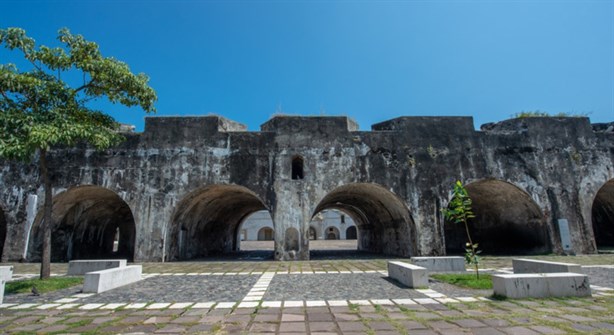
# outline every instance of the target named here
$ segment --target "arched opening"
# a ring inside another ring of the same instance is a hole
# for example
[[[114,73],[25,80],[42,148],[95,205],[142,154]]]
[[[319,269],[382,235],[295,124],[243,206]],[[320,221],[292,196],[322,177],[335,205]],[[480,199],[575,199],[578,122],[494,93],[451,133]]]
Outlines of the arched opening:
[[[356,240],[357,238],[357,231],[356,226],[350,226],[352,227],[348,227],[346,231],[346,239],[349,240]]]
[[[295,228],[288,228],[287,230],[286,228],[285,236],[284,251],[288,252],[291,251],[298,252],[299,250],[300,242],[300,238],[298,230]]]
[[[258,232],[258,241],[273,241],[274,239],[274,232],[272,228],[266,227],[262,227]]]
[[[114,192],[102,187],[89,185],[72,188],[53,197],[52,217],[54,224],[52,228],[51,249],[51,262],[63,262],[80,259],[108,259],[119,258],[133,261],[134,257],[136,229],[132,212],[127,203]],[[32,261],[39,261],[41,256],[43,234],[42,229],[43,210],[40,210],[33,225],[28,258]]]
[[[614,248],[614,179],[607,181],[598,192],[593,202],[592,209],[592,222],[596,245],[598,249],[609,249]]]
[[[114,238],[113,247],[113,253],[118,252],[119,248],[120,231],[118,226],[116,229],[116,230]]]
[[[3,253],[7,232],[7,222],[4,211],[3,210],[1,206],[0,207],[0,262],[2,259]]]
[[[325,239],[328,240],[339,240],[340,238],[339,229],[335,227],[328,227],[326,230],[326,235]]]
[[[416,254],[417,248],[415,237],[415,226],[408,209],[404,202],[392,192],[379,185],[371,183],[353,183],[338,187],[325,196],[316,208],[312,220],[312,225],[326,220],[324,210],[336,210],[338,223],[337,234],[342,239],[347,238],[339,232],[345,232],[351,219],[357,230],[357,240],[351,241],[354,245],[354,252],[358,251],[407,257]],[[314,250],[311,242],[309,250]],[[317,256],[313,252],[310,257]],[[322,235],[322,239],[327,237]]]
[[[546,222],[539,207],[528,194],[512,184],[500,180],[488,179],[468,184],[465,187],[472,201],[472,209],[476,218],[469,220],[469,229],[473,242],[479,244],[478,248],[485,254],[536,254],[549,252],[551,248]],[[463,254],[467,239],[464,225],[445,222],[444,230],[445,234],[446,250],[448,254]]]
[[[166,252],[166,259],[171,261],[180,260],[187,260],[235,253],[241,250],[241,239],[249,240],[250,236],[242,223],[253,213],[261,211],[267,215],[273,229],[272,219],[263,202],[254,192],[242,186],[234,185],[210,185],[191,192],[179,202],[173,215],[169,235],[169,246]],[[252,238],[256,241],[258,229],[256,229]]]
[[[295,156],[292,160],[292,179],[295,180],[303,179],[304,177],[304,162],[303,158],[299,156]]]
[[[309,229],[309,240],[316,240],[317,238],[317,234],[316,229],[312,226],[310,226]]]

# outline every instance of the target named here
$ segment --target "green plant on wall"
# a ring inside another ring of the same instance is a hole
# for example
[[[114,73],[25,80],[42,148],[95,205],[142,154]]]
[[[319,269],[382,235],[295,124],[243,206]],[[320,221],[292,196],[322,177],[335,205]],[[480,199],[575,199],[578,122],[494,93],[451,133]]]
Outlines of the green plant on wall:
[[[466,263],[474,266],[477,278],[479,279],[479,255],[481,251],[477,250],[478,244],[473,242],[471,238],[468,226],[468,220],[475,217],[471,207],[472,201],[463,185],[460,181],[456,181],[453,188],[452,197],[447,208],[441,209],[447,221],[454,224],[462,224],[464,225],[468,241],[465,246],[465,257]]]

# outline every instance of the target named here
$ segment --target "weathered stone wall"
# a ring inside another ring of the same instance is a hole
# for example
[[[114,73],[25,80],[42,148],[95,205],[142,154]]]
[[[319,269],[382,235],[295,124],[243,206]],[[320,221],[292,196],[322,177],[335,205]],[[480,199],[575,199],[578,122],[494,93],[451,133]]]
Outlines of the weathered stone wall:
[[[325,209],[339,209],[351,216],[358,227],[359,249],[402,256],[446,254],[446,232],[449,241],[462,240],[451,236],[454,232],[444,226],[441,209],[447,204],[452,183],[459,178],[467,185],[474,183],[475,205],[494,223],[475,222],[476,233],[489,234],[495,226],[516,231],[538,229],[547,243],[539,251],[562,252],[557,219],[568,219],[574,252],[591,253],[596,251],[592,222],[593,201],[601,188],[614,177],[614,133],[605,127],[592,128],[587,118],[537,118],[515,119],[483,126],[481,131],[474,131],[472,117],[403,117],[373,125],[372,131],[360,131],[354,122],[344,117],[308,117],[278,116],[263,124],[260,132],[247,132],[242,125],[216,116],[202,117],[147,117],[144,133],[126,134],[127,140],[116,148],[98,152],[84,146],[54,149],[50,160],[54,190],[54,222],[57,226],[54,243],[69,246],[59,250],[78,248],[84,233],[94,240],[97,235],[103,256],[111,257],[112,231],[135,231],[133,241],[123,243],[138,260],[174,260],[205,257],[217,253],[235,250],[241,221],[257,210],[268,209],[274,221],[277,259],[309,259],[309,222],[316,213]],[[37,259],[40,242],[39,229],[43,195],[35,159],[32,164],[0,162],[0,225],[6,224],[6,237],[2,253],[2,260]],[[292,160],[299,157],[303,160],[303,178],[292,179]],[[131,210],[132,220],[125,212],[125,205],[109,201],[108,191],[113,192]],[[72,228],[80,225],[100,225],[94,230]],[[58,251],[57,260],[69,258],[66,251]],[[498,203],[484,199],[498,193]],[[118,217],[122,207],[121,219],[107,220],[103,217]],[[530,210],[534,215],[527,217],[520,214]]]

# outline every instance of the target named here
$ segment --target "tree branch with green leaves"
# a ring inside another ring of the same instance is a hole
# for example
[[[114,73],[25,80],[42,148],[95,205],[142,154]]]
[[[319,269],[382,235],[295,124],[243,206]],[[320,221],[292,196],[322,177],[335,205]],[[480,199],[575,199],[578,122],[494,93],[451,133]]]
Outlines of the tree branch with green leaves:
[[[110,57],[103,56],[95,42],[86,41],[82,35],[73,35],[66,27],[58,31],[59,47],[37,46],[35,41],[21,28],[0,29],[0,45],[11,51],[19,51],[32,67],[21,70],[13,63],[0,64],[0,156],[9,159],[29,161],[37,154],[45,193],[43,228],[44,232],[41,273],[41,278],[48,278],[50,273],[50,230],[53,225],[51,215],[51,184],[48,175],[48,152],[55,145],[72,146],[83,141],[100,150],[108,148],[119,143],[124,138],[118,133],[119,125],[112,117],[90,107],[92,101],[104,98],[114,104],[118,103],[130,107],[139,107],[148,113],[155,112],[156,92],[148,85],[149,79],[145,74],[133,74],[127,64]],[[76,77],[83,78],[83,82],[75,85],[61,78]]]

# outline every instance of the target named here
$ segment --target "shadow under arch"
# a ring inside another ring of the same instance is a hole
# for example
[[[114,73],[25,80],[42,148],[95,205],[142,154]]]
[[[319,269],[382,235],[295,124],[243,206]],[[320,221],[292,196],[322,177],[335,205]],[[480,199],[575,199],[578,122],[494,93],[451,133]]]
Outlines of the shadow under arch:
[[[485,179],[464,185],[472,201],[472,209],[475,215],[474,219],[469,220],[469,229],[473,242],[479,244],[478,248],[485,254],[537,254],[551,252],[551,244],[545,219],[539,207],[527,193],[511,183],[494,179]],[[445,222],[444,230],[445,234],[446,254],[457,254],[464,253],[467,239],[464,225]]]
[[[5,214],[4,209],[0,204],[0,261],[2,261],[2,257],[4,253],[4,248],[6,239],[7,231],[7,220]]]
[[[614,179],[611,179],[602,186],[597,193],[594,199],[592,207],[592,223],[595,240],[597,248],[614,248]]]
[[[100,186],[90,185],[84,185],[71,188],[53,197],[52,217],[53,221],[51,244],[51,262],[64,262],[77,259],[126,259],[130,262],[134,260],[136,230],[134,218],[131,210],[127,203],[113,191]],[[42,230],[43,212],[42,208],[35,219],[28,248],[28,260],[33,261],[41,261],[43,231]]]
[[[213,184],[195,190],[187,194],[177,205],[171,220],[169,235],[169,247],[166,252],[165,259],[171,261],[186,260],[219,255],[239,250],[239,238],[241,223],[252,213],[263,210],[268,210],[264,203],[254,192],[243,186],[224,184]]]
[[[357,246],[358,250],[382,254],[407,257],[417,254],[416,234],[415,225],[409,210],[403,201],[396,195],[380,185],[373,183],[352,183],[335,188],[323,198],[314,211],[312,218],[320,212],[329,209],[336,209],[346,213],[351,216],[358,230],[358,241]]]

